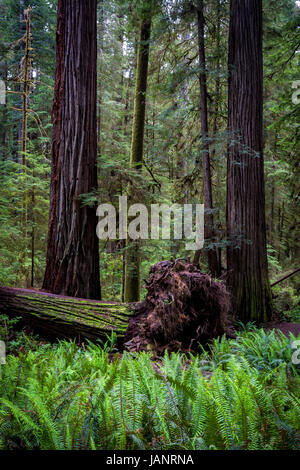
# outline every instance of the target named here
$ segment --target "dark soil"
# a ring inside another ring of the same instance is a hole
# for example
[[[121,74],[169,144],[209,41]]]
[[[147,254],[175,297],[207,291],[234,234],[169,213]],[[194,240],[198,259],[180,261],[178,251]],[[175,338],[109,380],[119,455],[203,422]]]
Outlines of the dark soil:
[[[268,330],[272,329],[276,329],[281,331],[284,335],[288,336],[291,332],[294,336],[298,336],[300,333],[300,323],[279,322],[278,322],[274,322],[270,323],[266,329]]]

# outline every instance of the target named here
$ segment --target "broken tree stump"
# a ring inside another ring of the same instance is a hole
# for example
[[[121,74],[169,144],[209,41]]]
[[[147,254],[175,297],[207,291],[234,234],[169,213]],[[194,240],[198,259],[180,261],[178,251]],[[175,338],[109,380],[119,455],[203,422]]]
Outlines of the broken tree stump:
[[[95,342],[99,338],[105,340],[113,330],[117,335],[118,343],[130,351],[150,350],[156,354],[161,354],[166,350],[170,351],[196,349],[197,343],[206,344],[208,340],[230,333],[227,317],[230,305],[229,295],[223,282],[217,281],[210,276],[199,271],[192,263],[182,260],[157,262],[150,270],[149,281],[146,281],[146,288],[148,292],[144,301],[136,304],[105,302],[68,297],[32,290],[0,287],[0,313],[22,318],[22,322],[29,325],[32,329],[45,335],[66,338],[88,339]]]

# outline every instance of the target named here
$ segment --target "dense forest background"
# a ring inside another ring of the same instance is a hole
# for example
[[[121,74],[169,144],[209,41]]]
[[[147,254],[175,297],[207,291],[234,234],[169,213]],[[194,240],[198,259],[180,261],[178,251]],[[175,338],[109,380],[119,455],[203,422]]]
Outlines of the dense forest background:
[[[82,204],[90,204],[96,201],[118,203],[118,196],[126,193],[129,182],[133,182],[142,202],[191,203],[203,202],[203,149],[201,144],[198,35],[199,19],[188,1],[165,0],[157,3],[152,16],[144,142],[143,172],[132,168],[130,157],[137,57],[143,1],[100,0],[97,7],[97,134],[98,192],[82,196]],[[48,223],[52,127],[51,117],[55,72],[55,36],[57,17],[57,2],[43,0],[2,0],[0,6],[0,77],[6,84],[6,104],[0,106],[0,258],[0,285],[41,288],[45,269]],[[293,102],[293,82],[299,80],[300,50],[299,30],[300,24],[300,3],[293,0],[264,1],[263,19],[264,89],[264,141],[267,245],[270,280],[274,280],[297,267],[299,259],[299,163],[300,141],[299,131],[300,105]],[[217,251],[221,276],[226,268],[226,166],[228,137],[227,74],[229,19],[229,0],[209,0],[204,3],[208,125],[215,234],[214,247]],[[126,248],[122,241],[99,242],[102,299],[120,301],[124,298],[124,284]],[[163,259],[186,257],[185,242],[180,240],[149,240],[140,247],[142,255],[140,261],[141,279],[146,278],[151,265]],[[200,253],[200,269],[208,272],[207,257],[204,251]],[[296,276],[288,282],[296,288]],[[31,6],[30,15],[26,15],[26,9]],[[141,297],[144,291],[141,282]]]

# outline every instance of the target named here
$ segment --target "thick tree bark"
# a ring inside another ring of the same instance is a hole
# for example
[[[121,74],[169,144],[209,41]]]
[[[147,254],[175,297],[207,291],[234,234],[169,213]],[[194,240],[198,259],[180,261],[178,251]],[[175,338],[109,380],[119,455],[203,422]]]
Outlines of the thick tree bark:
[[[103,95],[102,82],[101,77],[97,84],[98,98],[98,104],[97,127],[97,144],[98,156],[101,157],[102,153],[101,128],[102,130],[102,107]],[[101,58],[102,52],[101,47],[103,47],[104,31],[104,7],[103,0],[99,1],[98,25],[98,43],[100,46],[99,53],[100,51],[100,57],[99,61],[100,65],[99,70],[99,76],[102,72],[102,64]]]
[[[217,52],[216,65],[215,91],[214,104],[214,112],[213,131],[213,135],[216,142],[217,140],[217,134],[219,126],[219,111],[221,107],[221,79],[220,81],[221,74],[220,53],[221,45],[221,0],[217,0],[217,9],[216,16],[217,14],[216,31],[216,48]],[[218,270],[218,275],[221,275],[222,271],[222,246],[221,248],[222,229],[220,232],[220,224],[218,224],[219,228],[214,233],[215,237],[218,242],[217,252]],[[216,147],[214,147],[211,153],[212,162],[215,162]],[[216,173],[216,186],[218,187],[220,183],[219,179],[220,177],[218,170]],[[214,219],[214,228],[216,223]]]
[[[19,289],[4,287],[0,287],[0,307],[1,313],[21,318],[23,323],[32,327],[34,331],[41,333],[48,337],[87,339],[94,341],[100,338],[106,340],[113,330],[117,335],[118,341],[121,342],[124,338],[130,319],[134,314],[133,306],[122,304],[68,297],[64,297],[53,294],[26,289]]]
[[[97,188],[97,170],[96,166],[97,144],[96,121],[96,76],[97,34],[96,30],[97,8],[97,0],[59,0],[58,7],[57,40],[57,62],[53,116],[52,162],[49,227],[47,254],[47,263],[43,288],[53,293],[88,298],[100,299],[99,263],[98,242],[96,231],[97,220],[95,207],[82,206],[80,196]]]
[[[264,169],[263,152],[263,114],[262,109],[263,87],[262,26],[262,0],[231,0],[231,7],[229,41],[229,139],[227,169],[227,235],[229,244],[227,251],[228,286],[232,295],[234,313],[243,321],[270,321],[272,311],[271,302],[271,294],[268,277],[266,246]]]
[[[143,158],[144,134],[145,120],[146,100],[147,82],[150,42],[151,24],[151,20],[147,19],[143,19],[141,24],[140,39],[138,51],[135,94],[133,124],[130,162],[131,168],[141,170]],[[125,301],[132,302],[139,300],[140,282],[140,244],[139,240],[133,241],[129,240],[127,245],[125,271]],[[134,190],[131,186],[129,189],[129,200],[131,204],[134,203]]]
[[[204,236],[207,243],[214,243],[214,236],[213,203],[211,178],[210,155],[208,136],[208,118],[207,95],[207,83],[206,68],[205,45],[204,23],[203,4],[203,0],[199,0],[197,4],[198,5],[197,12],[198,42],[198,47],[200,71],[199,77],[200,79],[200,92],[201,122],[202,144],[203,183],[205,215]],[[207,249],[208,264],[209,270],[214,277],[220,276],[217,252],[216,247]],[[194,263],[198,263],[200,254],[198,250],[195,255]]]

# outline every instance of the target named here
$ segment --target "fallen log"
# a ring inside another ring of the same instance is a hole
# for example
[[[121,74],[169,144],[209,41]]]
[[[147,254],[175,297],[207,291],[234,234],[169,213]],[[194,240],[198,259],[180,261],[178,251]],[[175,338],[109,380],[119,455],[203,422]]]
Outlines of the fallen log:
[[[61,296],[40,291],[5,287],[0,287],[0,313],[5,314],[11,317],[20,317],[23,324],[29,325],[33,330],[41,333],[48,337],[88,339],[92,341],[99,339],[107,339],[107,333],[109,336],[113,330],[121,343],[125,335],[130,317],[134,314],[134,305],[106,302]]]
[[[300,271],[300,268],[298,268],[296,269],[290,273],[286,275],[285,275],[276,281],[271,284],[271,287],[273,287],[278,284],[294,275]]]
[[[144,301],[136,304],[117,303],[66,297],[34,290],[0,287],[0,313],[19,317],[35,331],[57,337],[95,340],[106,339],[112,330],[117,334],[118,344],[130,351],[150,350],[154,353],[160,355],[166,350],[170,351],[179,350],[185,351],[197,348],[198,343],[206,344],[208,340],[226,334],[231,335],[227,318],[230,305],[229,297],[224,284],[199,271],[192,263],[180,260],[159,262],[150,269],[149,281],[146,281],[146,288],[148,292]]]

